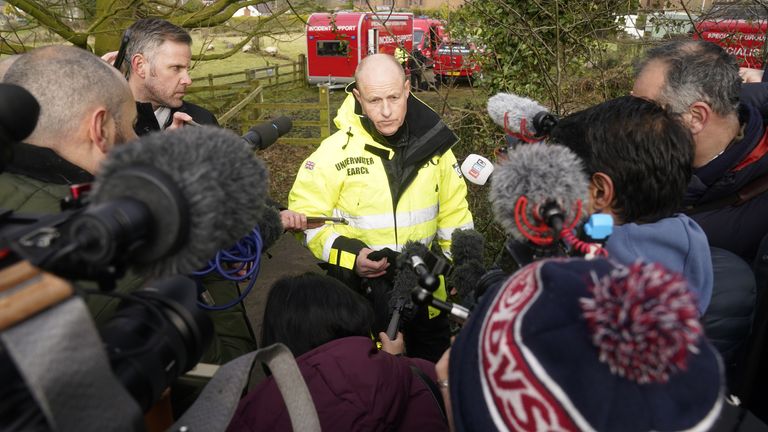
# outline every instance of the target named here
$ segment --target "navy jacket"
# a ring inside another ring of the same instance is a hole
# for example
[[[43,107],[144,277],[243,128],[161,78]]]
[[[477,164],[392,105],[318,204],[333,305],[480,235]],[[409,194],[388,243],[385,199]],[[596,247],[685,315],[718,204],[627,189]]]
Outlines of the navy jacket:
[[[752,181],[768,173],[768,138],[763,116],[760,109],[750,104],[742,104],[738,112],[743,128],[743,138],[731,144],[724,153],[707,164],[696,169],[686,192],[684,203],[688,208],[700,207],[727,197],[732,196]],[[752,263],[761,240],[768,232],[768,194],[764,193],[738,206],[726,205],[718,208],[692,213],[691,217],[700,225],[707,235],[710,245],[728,250],[740,256],[748,262]]]

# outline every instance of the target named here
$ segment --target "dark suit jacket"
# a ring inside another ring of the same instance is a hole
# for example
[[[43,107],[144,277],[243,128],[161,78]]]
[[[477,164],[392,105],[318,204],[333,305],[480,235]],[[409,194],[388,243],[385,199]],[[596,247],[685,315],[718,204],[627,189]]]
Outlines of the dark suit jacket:
[[[159,131],[161,128],[157,121],[152,108],[151,103],[136,102],[137,112],[137,121],[134,129],[137,135],[142,136],[154,131]],[[171,115],[163,128],[171,124],[173,113],[178,112],[183,112],[188,114],[192,117],[194,121],[200,124],[219,126],[218,121],[212,113],[204,108],[188,102],[183,102],[181,107],[171,109]]]

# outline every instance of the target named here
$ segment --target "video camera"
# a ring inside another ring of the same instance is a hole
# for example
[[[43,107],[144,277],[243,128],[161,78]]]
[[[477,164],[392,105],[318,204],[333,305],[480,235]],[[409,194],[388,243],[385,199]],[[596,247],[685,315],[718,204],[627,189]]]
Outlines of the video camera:
[[[203,266],[209,258],[253,230],[263,211],[267,173],[242,138],[222,129],[203,127],[153,136],[114,150],[103,164],[88,203],[51,215],[27,215],[8,210],[0,210],[0,302],[8,306],[0,310],[0,362],[4,370],[21,382],[4,381],[3,388],[14,393],[13,397],[1,397],[0,423],[22,431],[47,423],[51,429],[98,430],[98,424],[76,423],[90,413],[105,417],[114,412],[113,423],[131,423],[131,413],[148,410],[176,378],[195,366],[212,340],[213,328],[209,317],[196,304],[198,288],[190,278],[170,275],[189,274]],[[0,83],[0,145],[5,153],[34,130],[39,106],[29,93],[18,87]],[[89,338],[95,331],[90,317],[76,293],[113,296],[122,300],[115,314],[99,329],[100,337]],[[150,277],[160,277],[133,293],[108,292],[129,268]],[[70,280],[98,281],[102,290],[72,289],[69,283],[43,272],[50,272]],[[20,388],[26,389],[39,410],[24,406],[30,399],[14,396]],[[31,126],[12,117],[19,112],[35,116]],[[194,162],[204,161],[209,165],[194,172]],[[131,397],[121,398],[125,391],[116,386],[115,377]],[[104,357],[104,347],[109,357],[108,365],[97,358]],[[26,125],[24,131],[15,130],[15,124]],[[19,107],[11,109],[4,105],[12,102]]]

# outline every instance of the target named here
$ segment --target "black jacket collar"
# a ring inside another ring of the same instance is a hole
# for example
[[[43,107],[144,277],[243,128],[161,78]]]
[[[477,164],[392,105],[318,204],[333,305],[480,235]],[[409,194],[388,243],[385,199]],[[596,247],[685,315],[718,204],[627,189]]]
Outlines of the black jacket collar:
[[[12,156],[10,161],[6,166],[7,172],[26,176],[43,182],[57,184],[69,184],[88,183],[93,181],[94,177],[88,172],[64,159],[50,149],[24,143],[16,143],[11,146],[12,150]]]
[[[694,170],[694,174],[706,185],[711,185],[745,158],[754,148],[759,142],[765,132],[765,128],[762,116],[759,110],[755,106],[743,104],[739,106],[739,121],[743,128],[742,138],[732,143],[726,148],[722,154],[703,166]]]
[[[137,120],[134,129],[137,135],[142,136],[154,131],[159,131],[161,129],[153,110],[151,103],[136,102],[137,114]]]
[[[152,132],[161,130],[156,117],[151,103],[147,102],[136,102],[137,112],[137,121],[134,130],[138,136],[142,136]],[[163,127],[163,130],[172,123],[174,113],[179,112],[188,113],[198,124],[219,126],[218,121],[212,113],[204,108],[189,102],[183,101],[179,108],[170,108],[171,114]]]

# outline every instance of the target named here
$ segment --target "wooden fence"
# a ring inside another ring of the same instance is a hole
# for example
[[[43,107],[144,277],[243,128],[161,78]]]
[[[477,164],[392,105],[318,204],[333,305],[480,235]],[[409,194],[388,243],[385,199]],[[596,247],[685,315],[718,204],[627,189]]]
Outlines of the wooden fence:
[[[303,54],[298,56],[297,62],[271,65],[228,74],[210,75],[204,78],[196,78],[192,86],[187,89],[187,100],[205,107],[214,113],[222,126],[244,133],[253,125],[273,116],[272,109],[299,114],[290,114],[294,127],[319,127],[319,134],[311,133],[312,137],[292,137],[290,133],[278,141],[287,144],[298,144],[315,145],[330,135],[330,107],[329,90],[326,85],[318,87],[318,102],[300,103],[285,103],[278,101],[264,101],[264,90],[291,85],[295,87],[306,85],[306,60]],[[314,116],[320,117],[316,120],[304,119]],[[309,111],[310,115],[304,115],[304,111]],[[312,116],[312,112],[319,113]]]

